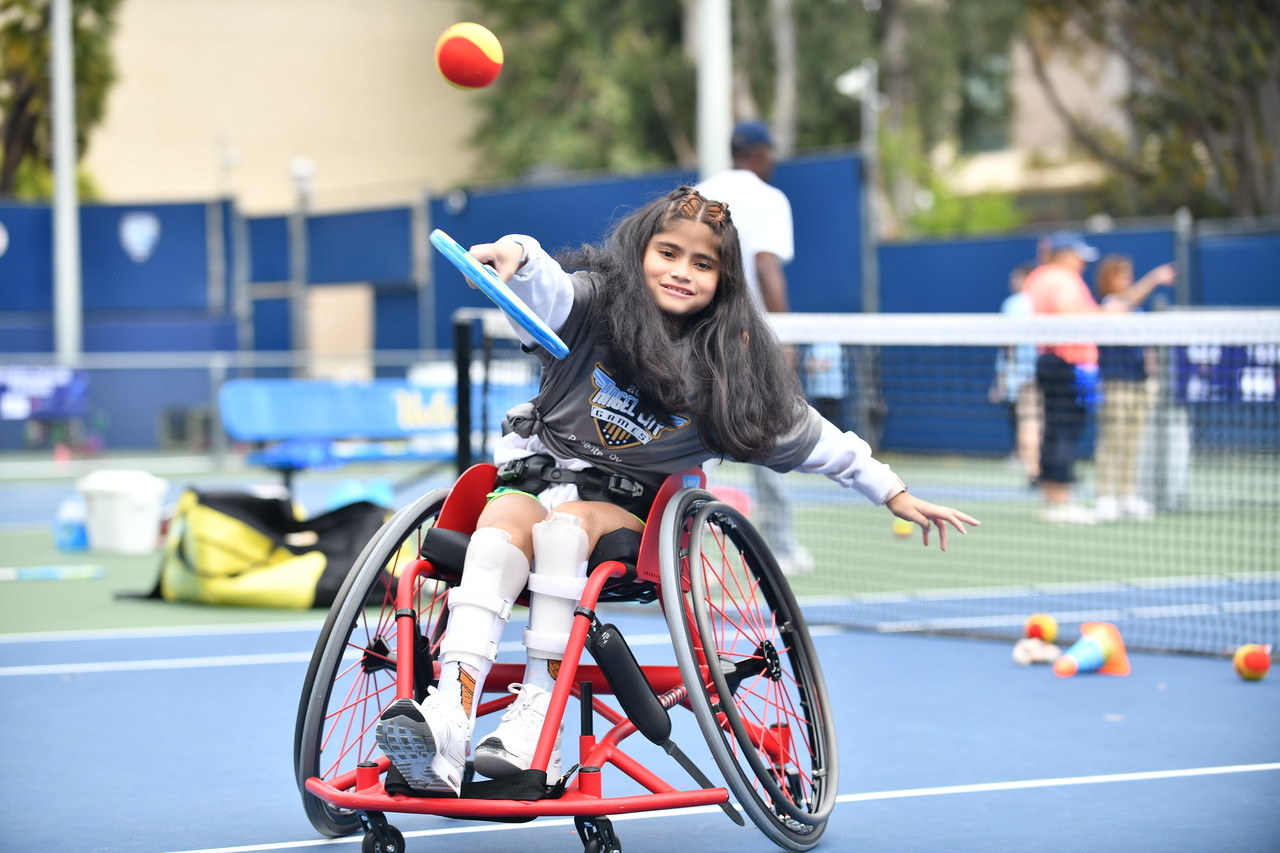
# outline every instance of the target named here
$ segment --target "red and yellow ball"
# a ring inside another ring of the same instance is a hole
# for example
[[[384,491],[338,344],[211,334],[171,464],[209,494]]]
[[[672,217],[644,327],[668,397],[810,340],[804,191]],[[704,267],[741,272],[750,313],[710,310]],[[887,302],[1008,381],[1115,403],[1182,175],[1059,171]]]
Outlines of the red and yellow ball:
[[[452,25],[444,31],[438,40],[435,49],[435,60],[440,73],[450,83],[459,89],[477,89],[490,85],[498,76],[503,67],[504,57],[502,46],[494,34],[482,25],[470,22],[463,22]]]
[[[1247,644],[1239,647],[1233,657],[1234,668],[1242,679],[1250,681],[1260,680],[1266,675],[1270,667],[1270,645]]]
[[[1047,643],[1054,643],[1058,636],[1058,623],[1052,615],[1045,613],[1033,613],[1026,621],[1024,627],[1024,636],[1028,638],[1040,639]]]

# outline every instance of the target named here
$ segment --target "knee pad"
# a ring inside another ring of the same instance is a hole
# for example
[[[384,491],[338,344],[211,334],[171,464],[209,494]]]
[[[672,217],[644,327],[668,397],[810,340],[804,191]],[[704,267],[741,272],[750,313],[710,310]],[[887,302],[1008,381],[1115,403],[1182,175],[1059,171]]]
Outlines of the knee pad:
[[[524,634],[524,644],[531,657],[559,660],[563,657],[572,624],[573,613],[586,584],[588,536],[581,526],[581,518],[565,513],[553,513],[551,517],[533,526],[534,570],[529,576],[530,604],[530,623]]]
[[[496,658],[498,645],[514,604],[529,579],[529,563],[523,552],[510,543],[510,535],[498,528],[481,528],[474,533],[467,549],[461,581],[448,595],[449,621],[440,647],[440,660],[444,662],[457,661],[478,668],[487,666]]]

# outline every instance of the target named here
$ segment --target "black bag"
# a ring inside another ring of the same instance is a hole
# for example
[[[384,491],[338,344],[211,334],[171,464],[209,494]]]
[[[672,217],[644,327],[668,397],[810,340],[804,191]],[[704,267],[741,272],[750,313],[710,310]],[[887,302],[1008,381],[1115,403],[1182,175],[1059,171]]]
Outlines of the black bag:
[[[310,519],[297,519],[289,499],[263,498],[240,492],[198,491],[190,488],[181,495],[168,529],[157,586],[150,596],[167,600],[231,606],[256,606],[297,609],[329,607],[361,551],[389,516],[390,510],[365,500],[351,503]]]

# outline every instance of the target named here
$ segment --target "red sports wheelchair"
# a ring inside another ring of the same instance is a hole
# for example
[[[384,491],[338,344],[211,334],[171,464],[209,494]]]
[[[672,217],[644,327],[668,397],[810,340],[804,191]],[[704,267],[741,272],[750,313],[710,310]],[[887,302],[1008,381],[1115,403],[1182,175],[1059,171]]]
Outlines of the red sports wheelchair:
[[[807,851],[819,843],[837,796],[838,764],[835,731],[817,654],[793,594],[765,543],[741,512],[707,492],[700,468],[667,477],[653,506],[643,536],[624,529],[603,537],[590,558],[590,569],[530,773],[542,784],[570,695],[579,699],[581,722],[577,768],[551,783],[504,791],[501,780],[475,782],[469,763],[461,798],[418,797],[388,792],[390,764],[374,743],[373,729],[383,710],[399,697],[422,699],[438,673],[436,654],[447,619],[447,596],[459,580],[467,541],[495,480],[496,468],[480,464],[466,471],[451,488],[436,490],[396,513],[363,550],[327,616],[307,673],[295,731],[295,769],[307,815],[318,831],[333,838],[364,829],[364,853],[401,853],[405,838],[386,818],[387,813],[412,813],[509,822],[545,816],[572,816],[587,853],[614,853],[621,849],[608,815],[718,804],[738,825],[745,825],[739,810],[783,850]],[[617,627],[599,622],[595,610],[601,601],[660,602],[668,625],[677,665],[639,666]],[[678,705],[691,710],[728,788],[715,786],[672,741],[668,710]],[[623,750],[623,742],[637,732],[662,748],[698,785],[682,789],[660,778]],[[630,796],[606,796],[603,775],[610,764],[649,792]],[[493,693],[523,679],[524,664],[498,661],[486,682]],[[508,694],[480,704],[477,717],[503,711],[515,697]],[[593,732],[596,715],[611,727],[600,737]],[[621,710],[600,699],[611,694]],[[584,649],[596,663],[583,662]]]

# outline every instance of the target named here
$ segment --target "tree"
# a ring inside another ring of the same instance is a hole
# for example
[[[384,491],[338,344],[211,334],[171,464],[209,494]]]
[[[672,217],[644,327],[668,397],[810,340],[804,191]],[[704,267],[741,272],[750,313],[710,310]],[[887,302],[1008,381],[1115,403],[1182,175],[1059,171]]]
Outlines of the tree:
[[[1033,24],[1027,35],[1033,65],[1050,102],[1063,118],[1077,143],[1110,169],[1113,177],[1106,201],[1112,212],[1123,214],[1166,213],[1183,205],[1199,216],[1280,214],[1280,5],[1274,0],[1179,0],[1032,0]],[[1131,85],[1125,105],[1130,127],[1121,137],[1090,127],[1065,108],[1043,66],[1052,51],[1078,49],[1082,44],[1120,55],[1130,71]]]
[[[48,40],[51,0],[0,0],[0,189],[0,198],[47,196],[52,159],[50,45]],[[115,78],[115,68],[109,46],[120,0],[72,0],[77,132],[77,159],[85,152],[91,132],[104,118],[108,92]]]
[[[506,42],[506,65],[496,84],[480,96],[487,114],[472,141],[481,151],[486,181],[566,171],[629,171],[675,165],[695,167],[696,41],[693,26],[696,0],[476,0],[473,13]],[[981,3],[902,0],[732,0],[735,118],[761,118],[772,124],[781,156],[799,151],[855,145],[862,137],[859,105],[834,91],[835,79],[870,56],[881,59],[888,101],[883,147],[911,147],[895,160],[922,165],[924,173],[895,172],[894,206],[901,221],[910,221],[916,212],[916,188],[930,187],[936,195],[946,190],[930,170],[929,152],[939,143],[957,138],[968,101],[961,84],[981,70],[1000,88],[999,59],[1005,59],[1024,0],[985,0]],[[1007,115],[1008,101],[996,99],[981,115],[996,124]],[[933,224],[955,219],[933,216],[920,221]]]

